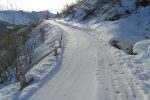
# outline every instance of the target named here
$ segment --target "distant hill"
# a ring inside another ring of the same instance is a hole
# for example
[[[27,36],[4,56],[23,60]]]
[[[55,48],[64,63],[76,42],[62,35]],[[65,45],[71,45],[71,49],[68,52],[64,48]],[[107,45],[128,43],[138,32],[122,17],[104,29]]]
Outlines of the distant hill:
[[[0,21],[0,32],[3,32],[9,29],[15,28],[19,28],[23,27],[23,25],[19,25],[11,24],[7,22],[3,21]]]
[[[23,25],[27,25],[28,24],[36,21],[41,19],[50,18],[54,17],[54,14],[53,14],[47,10],[46,11],[42,11],[36,12],[37,11],[30,12],[26,12],[21,10],[19,11],[6,10],[4,11],[0,11],[0,20],[3,21],[7,22],[11,24]]]

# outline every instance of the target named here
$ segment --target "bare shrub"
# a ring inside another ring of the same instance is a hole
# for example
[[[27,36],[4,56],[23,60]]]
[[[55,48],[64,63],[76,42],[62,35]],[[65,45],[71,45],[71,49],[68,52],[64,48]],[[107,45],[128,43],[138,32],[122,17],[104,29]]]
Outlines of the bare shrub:
[[[28,33],[27,34],[25,33],[21,35],[17,35],[16,32],[16,30],[9,30],[5,32],[0,34],[0,41],[1,39],[0,45],[0,49],[1,47],[0,52],[0,83],[2,84],[6,84],[11,82],[14,77],[18,82],[19,80],[20,84],[22,90],[26,85],[27,84],[25,74],[22,69],[24,64],[26,63],[26,62],[22,56],[22,52],[23,52],[22,50],[23,44],[25,41],[24,36],[26,39],[26,36]]]
[[[150,1],[148,0],[137,0],[136,7],[138,8],[140,6],[145,6],[143,7],[150,5]]]
[[[58,17],[62,16],[60,17],[66,16],[73,13],[74,7],[77,5],[74,3],[70,3],[72,4],[66,4],[63,9],[62,9],[60,13],[58,11],[56,16]]]
[[[0,34],[1,35],[0,38],[1,42],[0,43],[0,49],[1,47],[0,52],[0,72],[1,76],[0,74],[1,78],[0,76],[1,80],[1,83],[4,83],[9,81],[8,78],[9,80],[12,72],[9,70],[12,69],[12,70],[18,67],[18,62],[17,60],[19,59],[19,55],[20,51],[19,52],[20,42],[19,43],[18,39],[15,33],[12,33],[15,31],[11,30],[10,30],[6,32]],[[5,78],[3,78],[3,74],[5,73]],[[7,72],[7,76],[6,74]],[[4,79],[6,80],[3,80]]]

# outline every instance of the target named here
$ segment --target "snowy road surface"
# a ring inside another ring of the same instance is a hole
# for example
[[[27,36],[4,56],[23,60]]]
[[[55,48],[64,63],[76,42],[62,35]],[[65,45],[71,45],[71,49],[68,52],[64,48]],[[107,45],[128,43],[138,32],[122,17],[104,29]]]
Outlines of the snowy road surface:
[[[97,40],[92,38],[88,35],[87,36],[86,31],[81,30],[77,29],[54,22],[51,22],[54,24],[62,28],[66,33],[65,35],[67,40],[67,44],[65,45],[65,49],[63,57],[62,65],[60,69],[54,76],[51,80],[50,80],[34,94],[33,95],[30,99],[33,100],[148,100],[146,96],[144,94],[141,89],[139,89],[137,84],[132,79],[128,73],[122,69],[120,69],[121,63],[120,64],[115,61],[115,56],[110,54],[109,46],[106,44],[101,40]]]

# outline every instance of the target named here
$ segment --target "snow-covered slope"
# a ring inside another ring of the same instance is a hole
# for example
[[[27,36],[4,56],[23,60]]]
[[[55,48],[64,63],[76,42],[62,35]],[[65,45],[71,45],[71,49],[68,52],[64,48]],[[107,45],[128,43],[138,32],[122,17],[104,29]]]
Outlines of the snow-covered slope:
[[[149,39],[150,37],[150,15],[149,10],[150,12],[150,6],[146,6],[148,7],[141,8],[138,10],[136,14],[133,14],[127,17],[128,18],[123,18],[117,21],[110,22],[110,21],[100,23],[96,24],[95,23],[92,27],[99,32],[100,35],[101,33],[101,37],[102,37],[107,40],[107,41],[112,43],[112,41],[116,41],[119,43],[117,43],[122,49],[126,49],[132,47],[133,47],[134,43],[135,43],[142,40]]]
[[[47,21],[44,21],[44,22],[37,26],[32,32],[32,37],[29,38],[32,38],[27,41],[31,44],[35,41],[36,47],[33,52],[32,64],[31,65],[33,66],[27,65],[26,65],[24,69],[27,69],[28,73],[27,71],[26,77],[28,81],[30,78],[34,78],[34,82],[32,82],[32,84],[23,90],[21,91],[19,91],[19,87],[20,87],[19,83],[14,83],[4,87],[0,89],[0,100],[29,100],[32,95],[38,91],[38,89],[47,83],[55,74],[60,69],[62,56],[64,47],[62,41],[62,48],[59,48],[58,51],[59,55],[55,56],[54,57],[54,52],[50,53],[54,48],[58,46],[59,42],[60,39],[63,34],[63,30],[56,26],[51,24]],[[42,42],[39,31],[42,27],[43,28],[45,32],[45,40]],[[29,70],[30,69],[32,70]]]
[[[137,8],[136,3],[137,5],[137,0],[81,0],[76,3],[77,4],[73,4],[69,6],[67,7],[69,8],[64,9],[64,10],[60,15],[68,20],[79,20],[79,21],[87,19],[85,20],[93,20],[93,18],[98,17],[99,17],[97,21],[112,20],[116,20],[123,17],[127,16],[136,10]]]

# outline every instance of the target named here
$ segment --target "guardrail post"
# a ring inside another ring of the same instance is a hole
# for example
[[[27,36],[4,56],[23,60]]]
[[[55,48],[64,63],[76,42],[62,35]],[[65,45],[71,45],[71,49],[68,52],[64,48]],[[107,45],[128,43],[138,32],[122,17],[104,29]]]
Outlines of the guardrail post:
[[[62,35],[59,42],[59,46],[61,49],[62,43]]]
[[[57,47],[55,47],[55,56],[57,56]]]

